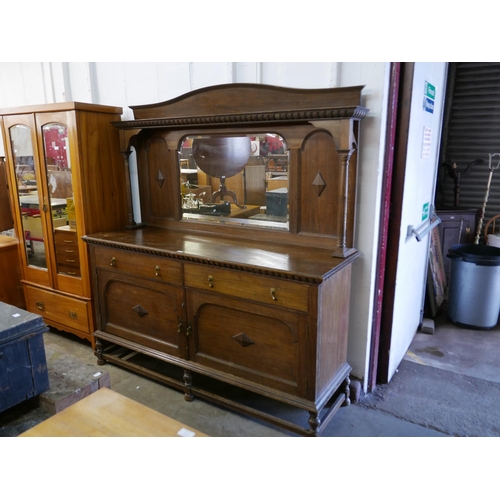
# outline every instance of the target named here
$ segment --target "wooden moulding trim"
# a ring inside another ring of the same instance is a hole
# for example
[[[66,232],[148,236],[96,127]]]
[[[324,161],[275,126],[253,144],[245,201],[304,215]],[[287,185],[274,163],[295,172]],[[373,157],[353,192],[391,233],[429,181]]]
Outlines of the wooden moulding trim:
[[[231,83],[204,87],[181,95],[167,101],[143,105],[130,106],[134,113],[135,119],[172,118],[190,117],[212,115],[232,115],[236,113],[259,113],[297,111],[305,111],[311,109],[317,109],[346,108],[359,105],[363,86],[341,87],[314,89],[294,88],[262,84],[242,83]]]
[[[180,254],[176,252],[162,251],[156,249],[136,246],[122,243],[110,242],[94,239],[87,236],[81,237],[89,244],[127,250],[132,250],[137,253],[160,256],[166,258],[207,265],[234,270],[249,272],[261,275],[292,280],[314,284],[321,284],[323,281],[352,263],[360,254],[358,251],[354,254],[343,260],[331,269],[331,271],[323,276],[317,276],[305,275],[297,273],[289,273],[266,268],[262,268],[234,263],[220,261],[216,261],[198,256],[191,256],[184,254]]]
[[[51,112],[79,110],[84,111],[96,111],[102,113],[119,114],[120,116],[123,112],[122,107],[117,107],[105,105],[89,103],[75,102],[61,102],[57,103],[53,103],[36,105],[30,105],[6,108],[0,108],[0,115],[13,115],[29,113]]]
[[[369,110],[360,106],[343,108],[313,109],[296,111],[278,112],[231,114],[198,116],[192,117],[161,118],[133,120],[116,122],[112,122],[114,126],[120,129],[138,128],[142,129],[161,128],[173,128],[197,126],[217,126],[222,125],[257,124],[283,122],[301,122],[315,120],[332,120],[350,118],[363,119]]]

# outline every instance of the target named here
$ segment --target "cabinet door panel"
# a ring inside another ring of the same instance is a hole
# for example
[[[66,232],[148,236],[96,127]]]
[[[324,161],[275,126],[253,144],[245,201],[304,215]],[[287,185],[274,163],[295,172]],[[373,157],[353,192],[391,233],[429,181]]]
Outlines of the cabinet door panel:
[[[185,358],[185,340],[183,327],[178,331],[180,320],[184,317],[183,304],[183,291],[181,287],[159,284],[146,280],[101,270],[98,271],[99,297],[102,309],[100,329],[165,353]]]
[[[193,318],[193,334],[190,341],[190,358],[200,364],[284,391],[296,394],[301,326],[301,320],[306,316],[266,306],[257,306],[241,301],[193,290],[187,290],[188,306],[188,319]]]

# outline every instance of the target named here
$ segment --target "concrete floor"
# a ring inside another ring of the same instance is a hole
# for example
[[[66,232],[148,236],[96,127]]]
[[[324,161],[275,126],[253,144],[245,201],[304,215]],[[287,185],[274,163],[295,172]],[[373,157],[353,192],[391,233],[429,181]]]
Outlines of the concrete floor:
[[[458,436],[500,436],[500,427],[497,423],[497,416],[500,412],[500,371],[498,365],[500,346],[500,326],[487,331],[471,330],[454,325],[442,314],[435,319],[435,334],[417,333],[398,371],[389,384],[380,386],[372,393],[362,396],[356,404],[340,408],[321,437],[435,437]],[[186,403],[181,392],[113,365],[97,366],[90,344],[71,335],[49,330],[44,336],[48,365],[63,358],[75,367],[108,372],[113,390],[214,437],[293,437],[296,435],[276,427],[198,399]],[[0,436],[15,436],[49,415],[29,401],[0,414]]]

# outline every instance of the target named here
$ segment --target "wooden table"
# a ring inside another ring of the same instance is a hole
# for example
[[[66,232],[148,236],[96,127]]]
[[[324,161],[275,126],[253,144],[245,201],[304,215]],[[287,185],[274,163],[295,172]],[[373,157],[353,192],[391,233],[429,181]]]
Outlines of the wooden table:
[[[110,389],[104,387],[95,392],[23,433],[18,437],[162,437],[207,437],[206,435],[169,417],[117,393]]]

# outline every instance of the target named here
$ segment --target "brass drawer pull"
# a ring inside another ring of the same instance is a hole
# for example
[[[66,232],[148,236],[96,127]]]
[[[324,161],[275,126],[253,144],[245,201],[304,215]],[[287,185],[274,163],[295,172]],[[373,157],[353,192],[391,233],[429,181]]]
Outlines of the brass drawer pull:
[[[38,309],[42,311],[44,310],[44,303],[41,301],[36,301],[35,304]]]
[[[275,288],[270,288],[270,292],[272,299],[276,301],[277,299],[276,295],[276,291]]]
[[[113,267],[117,266],[116,265],[116,259],[117,258],[113,257],[111,259],[110,265]]]
[[[160,276],[160,267],[161,266],[157,265],[155,267],[155,274],[156,276]]]
[[[68,253],[73,253],[76,251],[74,250],[70,250],[66,249],[65,252]]]
[[[65,244],[66,243],[74,243],[74,240],[63,240]]]
[[[209,287],[213,288],[214,284],[213,283],[214,279],[212,275],[209,275],[208,278]]]
[[[75,320],[79,319],[77,317],[77,313],[73,311],[70,310],[69,313],[70,318],[74,320]]]
[[[68,271],[67,270],[67,274],[70,275],[76,275],[77,273],[76,272]]]
[[[73,263],[77,261],[74,259],[66,259],[66,262]]]

